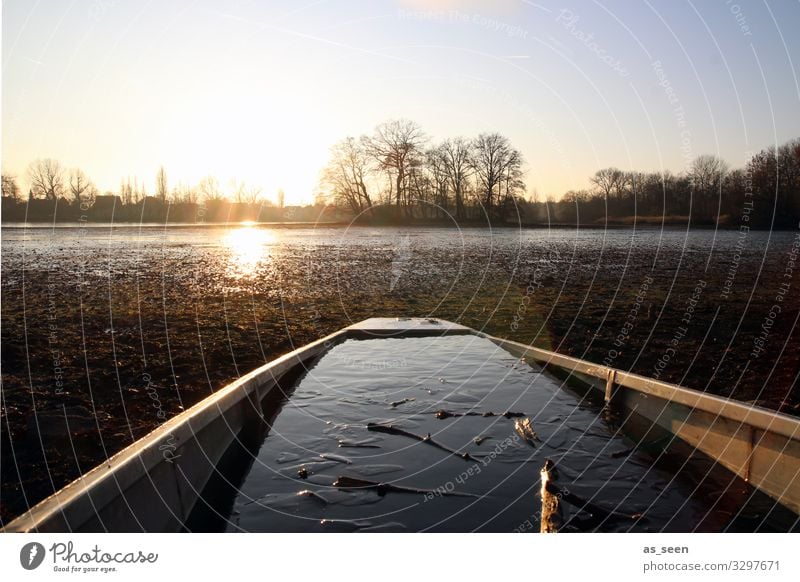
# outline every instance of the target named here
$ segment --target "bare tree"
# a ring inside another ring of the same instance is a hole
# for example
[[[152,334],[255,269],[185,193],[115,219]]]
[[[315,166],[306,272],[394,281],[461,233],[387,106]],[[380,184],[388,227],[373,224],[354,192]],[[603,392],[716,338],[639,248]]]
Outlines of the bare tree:
[[[95,189],[92,183],[82,170],[76,168],[69,171],[68,182],[69,191],[72,196],[74,203],[78,205],[86,199],[90,197],[91,193]]]
[[[258,203],[262,189],[257,186],[248,186],[244,181],[238,182],[234,179],[232,179],[229,184],[233,200],[241,204],[253,204]]]
[[[244,186],[243,197],[244,203],[249,204],[255,204],[259,201],[262,190],[261,188],[255,185],[251,185],[247,186]]]
[[[123,204],[131,204],[133,197],[133,190],[131,182],[129,177],[121,181],[120,186],[120,197]]]
[[[729,169],[727,163],[713,155],[704,154],[699,156],[693,161],[689,171],[689,179],[697,202],[698,212],[701,218],[712,218],[715,214],[713,207],[713,201],[716,197],[721,202],[721,187],[724,179]]]
[[[229,184],[230,197],[237,203],[242,204],[245,200],[245,183],[242,181],[240,182],[235,179],[230,179]]]
[[[631,171],[626,173],[626,182],[631,195],[635,198],[640,199],[643,194],[645,184],[647,180],[647,176],[645,173],[637,171]]]
[[[121,181],[120,190],[120,196],[121,200],[124,205],[129,205],[134,203],[138,194],[138,186],[135,181],[133,183],[130,177],[128,177]]]
[[[455,200],[456,212],[456,217],[460,219],[464,217],[464,202],[469,185],[469,180],[472,173],[471,162],[472,158],[471,143],[459,136],[458,138],[445,140],[440,147],[445,160],[448,176]]]
[[[498,133],[484,134],[478,136],[473,142],[471,164],[477,178],[481,194],[481,200],[488,212],[492,212],[493,207],[502,200],[504,186],[506,196],[512,195],[521,183],[522,155],[512,147],[508,139]]]
[[[696,191],[704,192],[715,191],[719,186],[728,170],[728,164],[714,155],[699,155],[692,163],[689,171],[689,175],[692,186]]]
[[[758,202],[755,212],[760,214],[759,209],[774,209],[774,220],[771,211],[762,216],[761,220],[772,224],[791,225],[800,220],[800,138],[796,138],[778,147],[772,146],[755,154],[747,164],[746,189]]]
[[[331,159],[323,171],[321,181],[324,188],[330,191],[337,201],[347,206],[356,214],[372,208],[372,201],[367,186],[370,162],[364,139],[360,141],[352,137],[348,137],[335,145],[331,149]]]
[[[442,143],[438,146],[430,149],[426,152],[426,163],[428,171],[430,175],[434,191],[434,202],[440,208],[440,213],[447,211],[448,203],[449,183],[448,162],[446,153]]]
[[[277,202],[278,208],[283,209],[285,205],[285,193],[283,189],[279,187],[277,194]]]
[[[178,203],[196,203],[198,199],[197,190],[189,186],[179,182],[173,189],[171,195],[172,201]]]
[[[64,171],[61,166],[56,160],[50,159],[40,159],[31,163],[28,170],[28,176],[31,186],[31,190],[34,196],[41,196],[48,199],[56,199],[63,195],[65,189],[64,184]]]
[[[505,190],[504,195],[505,195],[504,202],[512,201],[520,191],[525,191],[525,184],[523,180],[523,172],[522,168],[524,160],[521,152],[511,147],[504,171],[503,185]]]
[[[155,196],[163,202],[167,202],[168,191],[168,187],[167,178],[165,170],[163,166],[161,166],[158,171],[156,177],[156,187]]]
[[[12,175],[2,174],[2,197],[9,197],[15,200],[20,200],[20,190],[18,186],[16,181],[16,177]]]
[[[138,177],[134,177],[133,190],[132,188],[133,200],[134,203],[139,203],[147,197],[146,189],[144,183],[144,182],[140,185],[138,181]]]
[[[409,198],[416,202],[416,206],[421,216],[426,217],[430,215],[431,208],[430,203],[437,196],[436,187],[430,169],[423,166],[415,164],[409,168],[407,176],[407,182],[406,187]],[[407,214],[414,216],[414,205],[410,204],[407,209]]]
[[[779,210],[787,216],[800,215],[800,138],[796,138],[779,147],[777,156],[781,205],[779,205]]]
[[[376,127],[374,135],[366,141],[368,152],[377,162],[382,171],[386,171],[389,176],[394,178],[394,191],[395,203],[398,207],[409,202],[406,190],[408,170],[413,166],[419,164],[427,138],[419,125],[409,120],[401,119],[387,122]]]
[[[579,190],[572,190],[568,191],[563,195],[561,201],[569,203],[584,203],[589,201],[592,196],[590,192],[584,189]]]
[[[208,202],[225,200],[225,198],[223,193],[219,186],[217,179],[212,176],[207,176],[200,181],[197,188],[202,199]]]
[[[610,167],[604,169],[598,170],[591,179],[591,181],[602,195],[608,200],[615,196],[620,197],[620,193],[624,190],[627,180],[624,172],[614,167]]]

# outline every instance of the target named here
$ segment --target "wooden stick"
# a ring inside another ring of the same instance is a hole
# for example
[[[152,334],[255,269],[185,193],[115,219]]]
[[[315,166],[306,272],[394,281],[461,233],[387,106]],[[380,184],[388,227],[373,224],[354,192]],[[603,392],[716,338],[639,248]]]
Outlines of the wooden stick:
[[[332,485],[335,487],[345,489],[375,489],[380,495],[384,495],[388,492],[420,494],[430,496],[454,496],[479,498],[479,495],[454,491],[446,491],[430,490],[401,486],[388,483],[371,481],[347,476],[340,476]]]
[[[437,410],[434,416],[438,419],[444,419],[454,417],[476,416],[485,417],[497,417],[502,416],[506,418],[514,418],[527,416],[523,413],[508,411],[502,413],[498,413],[489,411],[485,412],[475,411],[471,411],[464,413],[451,412],[446,410]]]
[[[370,431],[378,432],[395,435],[408,437],[431,445],[457,457],[467,461],[478,461],[468,453],[460,453],[443,445],[438,443],[431,438],[430,434],[423,436],[412,433],[391,425],[385,425],[374,423],[368,423],[366,428]]]

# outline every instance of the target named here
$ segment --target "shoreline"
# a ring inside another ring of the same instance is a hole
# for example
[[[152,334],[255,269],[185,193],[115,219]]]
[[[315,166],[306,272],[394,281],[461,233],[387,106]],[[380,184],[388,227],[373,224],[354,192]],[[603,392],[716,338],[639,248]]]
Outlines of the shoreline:
[[[182,229],[197,228],[206,229],[244,227],[266,227],[280,229],[326,228],[409,228],[484,229],[488,231],[499,229],[538,230],[632,230],[739,231],[741,226],[730,224],[691,224],[684,222],[672,222],[656,223],[651,221],[631,222],[610,222],[606,224],[540,223],[509,223],[489,224],[477,221],[465,221],[456,225],[452,221],[440,222],[345,222],[341,221],[321,222],[273,222],[269,221],[255,222],[251,221],[235,222],[203,222],[197,223],[181,222],[169,223],[147,222],[142,223],[134,222],[32,222],[1,222],[0,229],[22,229],[97,228]],[[791,226],[776,226],[769,228],[749,227],[751,232],[791,232],[798,229]]]

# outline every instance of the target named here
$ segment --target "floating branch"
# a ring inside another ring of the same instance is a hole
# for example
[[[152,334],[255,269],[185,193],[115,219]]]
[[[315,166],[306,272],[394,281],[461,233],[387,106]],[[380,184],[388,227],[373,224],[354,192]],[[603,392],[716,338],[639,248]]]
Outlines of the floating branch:
[[[333,461],[344,464],[352,464],[352,460],[348,458],[343,456],[330,453],[322,453],[318,456],[326,460]]]
[[[514,418],[527,416],[523,413],[508,411],[502,413],[498,413],[489,411],[485,412],[475,411],[471,411],[464,413],[452,412],[444,410],[437,410],[434,416],[438,419],[445,419],[455,417],[473,416],[488,417],[498,417],[502,416],[506,418]]]
[[[359,441],[356,441],[344,439],[337,440],[339,448],[380,448],[380,446],[372,443],[377,442],[377,439],[367,439]]]
[[[468,453],[460,453],[441,444],[433,440],[429,434],[424,436],[411,433],[400,428],[389,425],[384,425],[373,423],[368,423],[367,429],[371,431],[407,437],[426,443],[455,456],[468,461],[478,461]]]
[[[453,496],[478,498],[481,496],[467,493],[452,491],[451,492],[436,490],[431,490],[395,485],[390,483],[378,482],[346,476],[340,476],[331,484],[335,487],[343,489],[367,489],[376,490],[380,496],[390,492],[412,494],[417,494],[431,496]]]

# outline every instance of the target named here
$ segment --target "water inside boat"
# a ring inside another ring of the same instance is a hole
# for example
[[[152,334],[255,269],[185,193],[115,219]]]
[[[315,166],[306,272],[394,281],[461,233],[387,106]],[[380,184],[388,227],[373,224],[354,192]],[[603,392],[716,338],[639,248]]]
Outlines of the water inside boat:
[[[486,338],[470,335],[419,338],[346,340],[330,349],[298,377],[284,384],[266,408],[263,429],[252,443],[244,441],[208,486],[185,528],[195,531],[319,532],[324,531],[540,531],[540,470],[548,459],[555,463],[555,484],[562,494],[560,531],[796,531],[797,516],[705,456],[631,412],[612,410],[584,389],[511,355]]]

